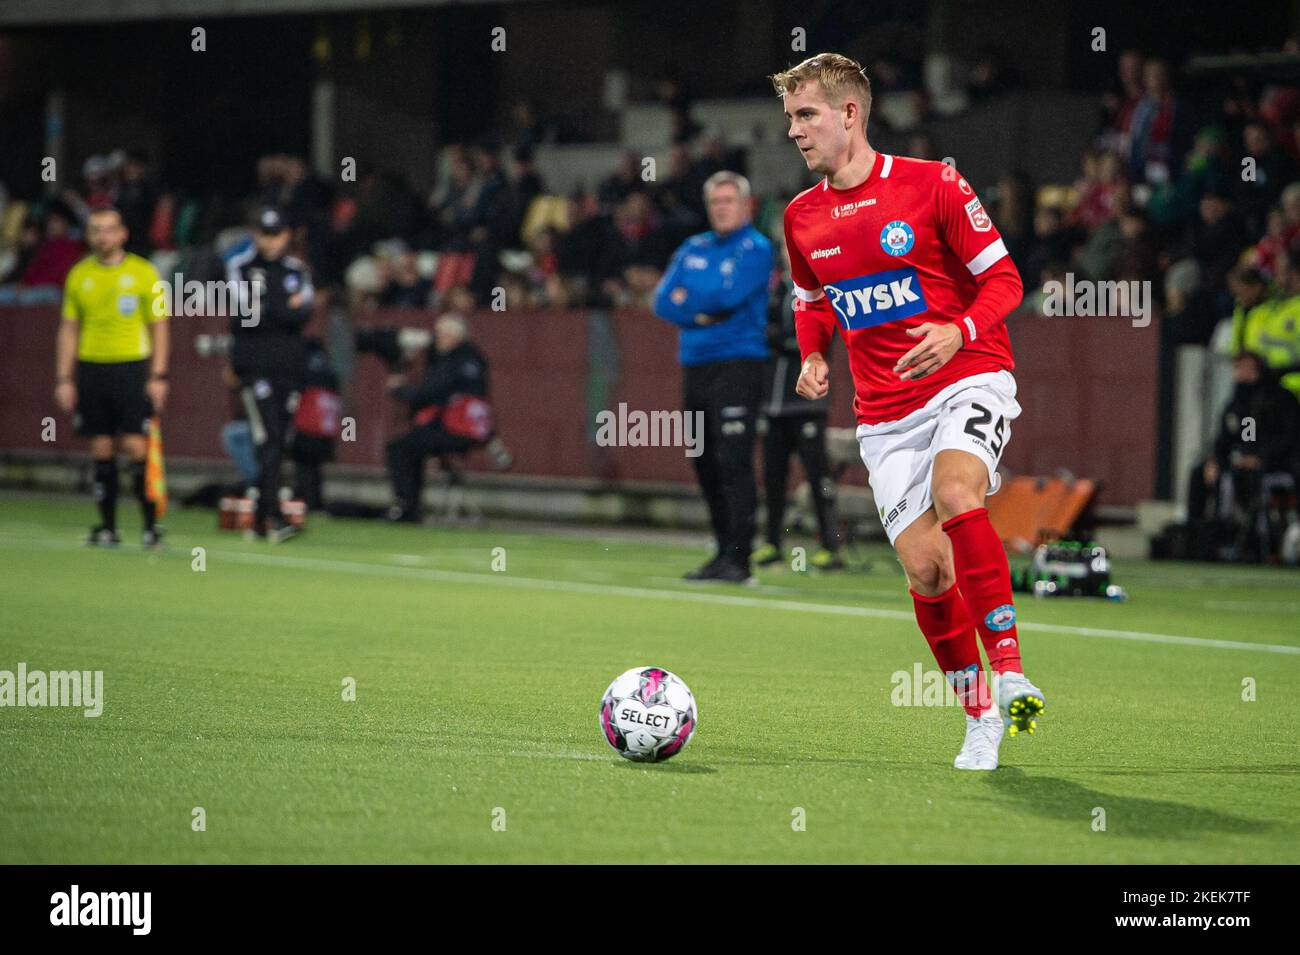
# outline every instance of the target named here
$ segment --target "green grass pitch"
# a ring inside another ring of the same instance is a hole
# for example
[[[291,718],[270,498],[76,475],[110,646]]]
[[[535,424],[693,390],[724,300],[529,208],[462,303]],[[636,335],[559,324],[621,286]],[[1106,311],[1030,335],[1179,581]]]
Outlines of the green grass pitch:
[[[951,769],[964,730],[960,708],[892,706],[893,673],[933,664],[913,621],[904,583],[882,548],[870,572],[836,575],[765,572],[757,589],[683,584],[675,578],[706,556],[700,549],[618,533],[398,527],[316,519],[304,537],[275,548],[216,531],[212,512],[174,512],[166,554],[141,552],[134,510],[123,506],[124,548],[110,553],[77,546],[94,513],[88,500],[8,495],[0,504],[0,669],[103,670],[104,714],[94,719],[68,708],[0,708],[0,862],[952,862],[1247,863],[1300,861],[1300,575],[1284,569],[1118,562],[1129,603],[1021,599],[1025,667],[1050,702],[1036,735],[1003,741],[1003,768],[989,775]],[[651,767],[619,760],[598,734],[596,709],[603,688],[627,667],[656,663],[685,678],[700,703],[699,731],[675,760]],[[206,570],[192,569],[194,546],[206,547]],[[203,807],[207,829],[193,831],[194,808]],[[356,701],[343,700],[347,677],[355,680]]]

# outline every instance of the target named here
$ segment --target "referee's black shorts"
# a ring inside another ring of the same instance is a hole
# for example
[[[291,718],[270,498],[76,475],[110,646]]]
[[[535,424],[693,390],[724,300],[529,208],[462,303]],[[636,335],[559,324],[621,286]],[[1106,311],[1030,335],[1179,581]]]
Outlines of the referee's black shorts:
[[[125,434],[147,434],[148,422],[152,415],[152,407],[146,393],[149,359],[137,361],[105,363],[80,361],[77,366],[76,377],[78,400],[76,415],[76,429],[78,434],[86,437]]]

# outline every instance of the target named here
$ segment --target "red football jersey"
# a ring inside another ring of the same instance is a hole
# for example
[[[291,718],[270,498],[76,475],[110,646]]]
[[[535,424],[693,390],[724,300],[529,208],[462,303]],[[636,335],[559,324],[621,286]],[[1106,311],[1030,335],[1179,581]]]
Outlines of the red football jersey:
[[[947,164],[879,154],[867,179],[855,188],[838,190],[825,180],[792,199],[785,212],[784,229],[795,290],[796,328],[803,357],[827,350],[836,324],[846,341],[855,388],[855,411],[859,422],[871,424],[900,419],[960,378],[1015,367],[1004,318],[1022,299],[1020,278],[999,234],[969,183]],[[903,381],[893,369],[899,358],[920,342],[905,330],[926,323],[960,323],[964,344],[942,368],[918,381]]]

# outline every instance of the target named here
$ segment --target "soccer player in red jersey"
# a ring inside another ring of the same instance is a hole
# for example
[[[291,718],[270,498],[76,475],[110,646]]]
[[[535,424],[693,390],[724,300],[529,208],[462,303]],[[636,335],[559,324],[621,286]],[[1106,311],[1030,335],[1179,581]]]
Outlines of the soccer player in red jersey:
[[[984,506],[986,495],[998,489],[997,464],[1010,436],[1010,422],[1020,414],[1005,318],[1022,300],[1022,282],[998,232],[969,183],[947,164],[876,153],[865,131],[871,104],[870,83],[858,62],[837,54],[821,54],[772,77],[794,140],[809,169],[825,178],[789,202],[783,222],[795,288],[796,330],[804,363],[796,392],[811,400],[827,394],[829,370],[824,355],[837,326],[846,343],[855,391],[856,433],[884,528],[906,572],[919,627],[967,711],[966,739],[955,764],[956,769],[995,770],[1003,733],[1032,732],[1046,700],[1023,674],[1008,560]],[[978,644],[982,643],[993,674],[992,698],[985,685]]]

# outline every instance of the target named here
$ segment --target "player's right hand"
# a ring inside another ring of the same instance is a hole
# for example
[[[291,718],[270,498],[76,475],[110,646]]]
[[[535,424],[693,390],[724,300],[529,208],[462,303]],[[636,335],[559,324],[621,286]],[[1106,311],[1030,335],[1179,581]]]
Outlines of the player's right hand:
[[[813,353],[804,361],[796,387],[796,394],[807,399],[815,400],[824,397],[828,392],[829,366],[820,353]]]
[[[56,387],[54,396],[59,409],[66,413],[71,413],[75,410],[77,403],[77,389],[75,383],[69,381],[59,383]]]

